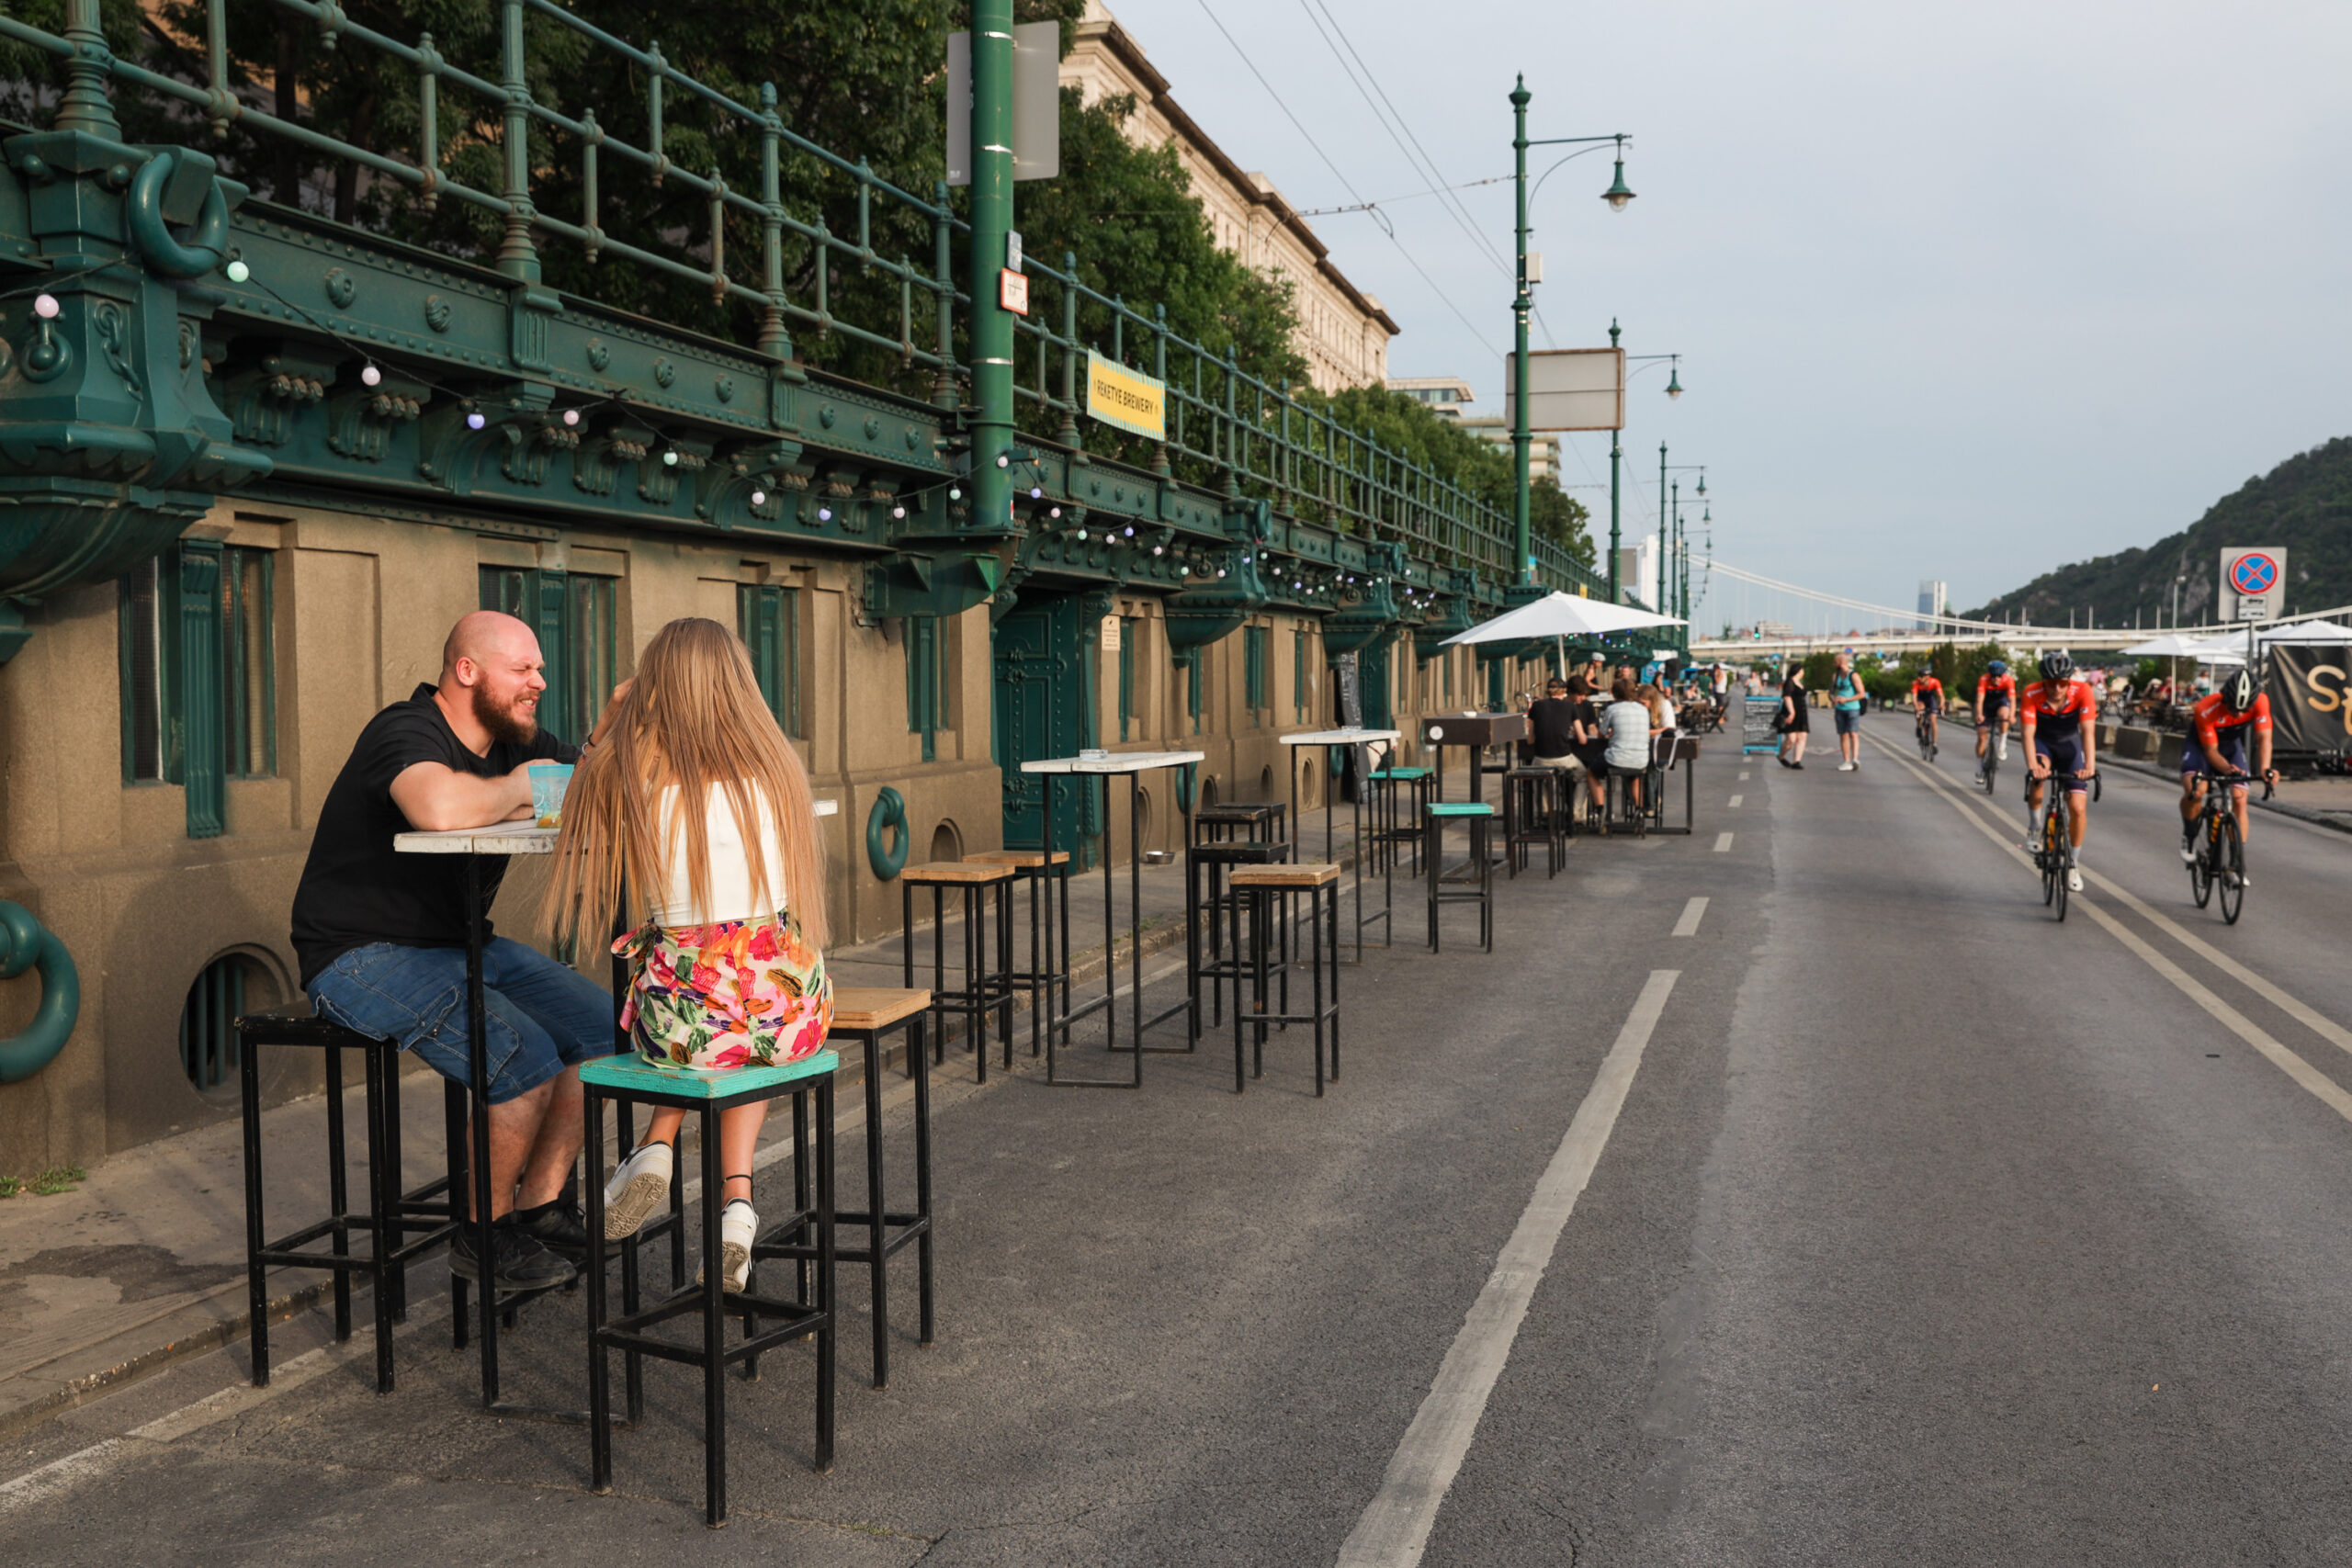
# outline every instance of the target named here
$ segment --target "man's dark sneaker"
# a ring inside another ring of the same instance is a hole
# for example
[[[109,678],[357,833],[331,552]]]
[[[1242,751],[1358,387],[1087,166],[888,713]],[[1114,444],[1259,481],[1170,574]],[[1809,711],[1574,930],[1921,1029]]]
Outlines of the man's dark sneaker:
[[[576,1263],[585,1258],[589,1239],[584,1213],[576,1199],[568,1192],[537,1210],[516,1210],[510,1220],[514,1228],[555,1253]]]
[[[492,1228],[494,1289],[502,1292],[538,1290],[565,1283],[577,1273],[572,1264],[510,1222],[499,1222]],[[460,1278],[479,1282],[482,1272],[477,1257],[475,1228],[469,1224],[460,1228],[451,1243],[450,1262],[452,1272]]]

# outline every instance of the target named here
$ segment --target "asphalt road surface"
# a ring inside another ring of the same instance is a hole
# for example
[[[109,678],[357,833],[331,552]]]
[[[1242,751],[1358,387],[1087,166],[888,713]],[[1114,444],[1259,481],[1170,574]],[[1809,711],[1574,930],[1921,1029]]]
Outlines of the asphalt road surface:
[[[845,1269],[838,1463],[810,1472],[808,1353],[775,1354],[760,1383],[731,1385],[731,1524],[703,1529],[697,1374],[652,1367],[652,1418],[616,1438],[616,1492],[592,1496],[581,1430],[485,1416],[432,1305],[399,1330],[400,1392],[373,1394],[364,1339],[244,1394],[240,1349],[208,1356],[56,1419],[0,1456],[0,1558],[39,1564],[752,1562],[804,1564],[2073,1564],[2351,1563],[2352,976],[2339,960],[2352,838],[2260,816],[2243,921],[2189,907],[2169,784],[2115,772],[2092,818],[2088,890],[2058,924],[2022,859],[2015,754],[1996,799],[1970,788],[1962,745],[1921,767],[1903,718],[1872,719],[1862,771],[1840,774],[1826,743],[1803,773],[1710,753],[1691,838],[1577,843],[1566,874],[1502,884],[1493,954],[1453,915],[1443,953],[1422,950],[1419,906],[1401,906],[1397,945],[1345,976],[1343,1077],[1317,1101],[1298,1030],[1273,1042],[1266,1077],[1235,1097],[1229,1034],[1149,1062],[1141,1094],[995,1081],[939,1111],[941,1337],[926,1350],[903,1338],[888,1391],[865,1386],[865,1287]],[[580,1399],[579,1298],[534,1303],[508,1340],[514,1393]]]

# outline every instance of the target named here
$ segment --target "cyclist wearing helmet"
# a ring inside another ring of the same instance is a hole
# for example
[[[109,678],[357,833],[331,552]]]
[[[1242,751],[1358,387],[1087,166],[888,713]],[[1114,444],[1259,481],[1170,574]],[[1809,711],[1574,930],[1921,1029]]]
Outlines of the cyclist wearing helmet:
[[[2018,685],[2006,662],[1996,660],[1990,662],[1977,682],[1973,706],[1976,731],[1976,754],[1981,776],[1989,744],[1996,748],[1996,757],[2005,760],[2007,728]]]
[[[2065,652],[2053,650],[2041,658],[2039,682],[2027,688],[2020,708],[2023,739],[2030,771],[2027,786],[2029,852],[2035,847],[2030,841],[2033,818],[2041,803],[2043,782],[2054,773],[2071,774],[2065,784],[2069,839],[2075,852],[2075,865],[2068,869],[2068,891],[2081,892],[2080,853],[2085,837],[2089,781],[2096,772],[2097,694],[2087,682],[2075,678],[2073,661]]]
[[[2190,741],[2183,747],[2181,809],[2184,824],[2181,850],[2184,863],[2195,863],[2194,832],[2209,778],[2219,777],[2231,781],[2233,807],[2242,842],[2248,833],[2248,732],[2256,738],[2260,776],[2275,784],[2278,775],[2271,764],[2272,720],[2267,694],[2258,694],[2252,672],[2242,669],[2226,677],[2219,691],[2199,700],[2193,708]]]
[[[1924,716],[1930,750],[1934,748],[1938,739],[1938,728],[1943,705],[1944,693],[1942,685],[1931,668],[1924,668],[1911,684],[1910,694],[1916,710]]]

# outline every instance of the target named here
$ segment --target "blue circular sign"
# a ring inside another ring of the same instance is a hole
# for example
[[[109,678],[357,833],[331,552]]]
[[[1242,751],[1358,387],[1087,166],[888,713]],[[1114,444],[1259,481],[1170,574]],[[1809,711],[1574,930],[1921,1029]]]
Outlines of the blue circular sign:
[[[2240,595],[2253,597],[2268,592],[2278,581],[2279,568],[2275,558],[2264,553],[2255,552],[2241,557],[2232,563],[2229,575],[2232,587]]]

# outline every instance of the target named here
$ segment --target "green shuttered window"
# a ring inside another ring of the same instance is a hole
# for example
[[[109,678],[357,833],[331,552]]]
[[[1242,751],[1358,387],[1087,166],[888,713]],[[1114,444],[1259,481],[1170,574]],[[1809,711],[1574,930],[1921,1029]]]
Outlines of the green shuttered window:
[[[1251,710],[1251,722],[1253,726],[1259,722],[1258,712],[1272,706],[1268,692],[1271,629],[1263,626],[1249,626],[1244,628],[1244,652],[1245,705]]]
[[[216,837],[225,829],[225,781],[272,775],[276,767],[273,552],[187,538],[142,562],[120,581],[119,591],[120,750],[123,782],[180,784],[187,791],[186,828],[190,837]]]
[[[541,701],[539,720],[543,729],[575,745],[588,735],[617,680],[617,579],[574,574],[561,570],[481,567],[479,606],[513,615],[529,624],[539,640],[548,690]]]
[[[797,590],[770,585],[744,585],[738,588],[738,633],[749,650],[760,689],[786,736],[805,738],[801,714],[798,599]]]
[[[943,636],[937,616],[908,616],[905,622],[904,646],[906,658],[909,728],[922,736],[922,761],[935,761],[937,730],[949,725],[946,708],[948,683],[946,660],[947,637]]]

